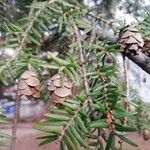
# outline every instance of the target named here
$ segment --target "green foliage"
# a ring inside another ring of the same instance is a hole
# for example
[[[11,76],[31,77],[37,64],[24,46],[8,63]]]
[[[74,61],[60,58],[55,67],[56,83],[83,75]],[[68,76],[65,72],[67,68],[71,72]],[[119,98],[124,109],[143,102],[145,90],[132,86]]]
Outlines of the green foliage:
[[[123,135],[121,134],[116,133],[117,136],[123,141],[133,146],[138,147],[138,145],[131,141]]]
[[[140,30],[144,37],[149,37],[150,35],[150,30],[149,32],[150,24],[150,15],[149,10],[146,14],[144,19],[139,25]]]
[[[47,132],[48,133],[49,132],[48,136],[42,138],[43,140],[41,144],[39,145],[42,145],[45,140],[46,142],[49,138],[53,138],[55,140],[59,140],[64,142],[60,144],[62,144],[71,149],[75,149],[74,148],[78,149],[79,147],[80,146],[87,147],[86,142],[85,144],[85,139],[88,135],[88,129],[86,124],[89,122],[89,118],[84,109],[87,104],[87,102],[86,100],[83,102],[76,99],[77,100],[66,100],[63,102],[62,103],[65,107],[64,109],[60,109],[54,108],[47,114],[44,115],[48,118],[48,119],[39,123],[39,124],[34,127],[36,129]],[[82,107],[81,105],[82,103]]]

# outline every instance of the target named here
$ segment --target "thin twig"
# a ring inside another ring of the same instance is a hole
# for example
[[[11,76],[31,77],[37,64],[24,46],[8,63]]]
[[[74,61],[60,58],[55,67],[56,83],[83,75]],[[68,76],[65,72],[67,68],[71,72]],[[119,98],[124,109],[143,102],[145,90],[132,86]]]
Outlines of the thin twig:
[[[76,36],[76,40],[78,44],[80,50],[79,54],[80,64],[82,69],[83,75],[83,81],[85,89],[86,94],[87,96],[89,109],[93,118],[95,118],[93,112],[92,103],[92,99],[90,95],[89,97],[90,92],[90,88],[88,82],[86,68],[86,66],[85,61],[86,63],[84,56],[82,46],[81,40],[81,36],[80,35],[77,27],[74,21],[72,19],[74,26],[74,28]]]
[[[127,69],[126,58],[123,54],[122,58],[123,56],[123,70],[124,74],[123,72],[124,76],[125,84],[124,89],[126,92],[126,96],[124,100],[124,103],[126,103],[135,107],[138,107],[138,105],[129,100],[129,82]]]
[[[80,106],[77,111],[76,111],[74,115],[63,130],[62,130],[60,138],[59,136],[59,141],[61,141],[67,129],[73,124],[74,120],[82,109],[88,104],[88,107],[90,104],[91,109],[90,107],[90,111],[92,109],[91,104],[92,100],[90,96],[89,95],[90,89],[88,83],[86,70],[85,61],[83,54],[82,46],[81,43],[80,36],[78,32],[78,30],[74,22],[74,27],[76,35],[76,38],[78,43],[80,47],[80,55],[79,53],[80,57],[80,61],[82,68],[83,73],[83,77],[85,89],[86,95],[87,93],[87,98],[83,104],[81,108]]]
[[[128,77],[127,68],[126,59],[123,55],[123,64],[124,74],[125,86],[126,96],[126,100],[128,100],[129,96],[129,88]]]
[[[128,111],[128,107],[129,103],[128,104],[129,92],[129,85],[128,81],[127,68],[126,60],[125,56],[121,56],[123,57],[123,71],[125,83],[124,85],[124,89],[126,97],[124,99],[124,108],[127,112]],[[123,124],[126,125],[127,123],[127,117],[124,117],[123,120]],[[120,138],[119,142],[120,146],[120,149],[122,149],[122,146],[123,142]]]
[[[101,21],[107,25],[111,26],[111,27],[115,26],[111,23],[113,22],[109,22],[102,17],[104,16],[96,16],[90,13],[87,13],[87,15],[91,17],[96,19],[97,20]]]
[[[97,141],[97,145],[95,149],[98,150],[99,148],[100,143],[102,145],[103,145],[102,142],[101,138],[102,134],[101,132],[102,132],[100,128],[97,129],[98,134]],[[104,150],[103,146],[102,148],[101,146],[101,150]]]
[[[15,150],[16,143],[17,133],[17,121],[18,123],[19,113],[20,109],[19,108],[20,104],[19,97],[16,91],[16,95],[15,108],[14,117],[13,121],[12,130],[12,136],[10,150]]]
[[[63,1],[64,0],[60,0],[60,2],[61,2],[67,6],[78,10],[82,11],[88,15],[89,16],[96,19],[97,20],[101,21],[106,24],[112,27],[115,26],[111,23],[113,22],[108,22],[108,21],[103,18],[105,17],[98,15],[100,16],[96,16],[90,13],[89,14],[89,9],[84,8],[79,5],[78,6],[71,4],[68,3]]]
[[[85,105],[87,105],[89,100],[87,98],[81,107],[80,107],[76,110],[74,115],[73,116],[64,128],[61,132],[61,136],[59,137],[59,141],[61,141],[66,131],[66,129],[67,131],[69,127],[73,124],[75,119],[81,110],[85,107],[87,106]]]
[[[20,106],[19,97],[17,92],[16,90],[16,94],[15,109],[13,122],[12,129],[12,134],[11,143],[10,150],[15,150],[16,145],[17,131],[17,125],[19,116]],[[31,27],[31,25],[26,29],[25,34],[26,36],[24,36],[21,42],[21,44],[19,48],[18,49],[17,53],[13,56],[11,60],[9,60],[5,66],[6,67],[10,65],[8,64],[12,64],[11,63],[20,53],[21,52],[24,45],[25,39],[27,36],[27,35],[30,30],[29,30]],[[30,9],[29,15],[30,17],[33,13],[33,9]],[[2,67],[1,70],[2,71],[3,71]]]
[[[16,53],[10,60],[6,62],[6,65],[0,68],[0,73],[8,67],[10,66],[8,65],[12,65],[11,64],[17,57],[22,51],[23,47],[24,48],[26,44],[27,37],[30,31],[33,26],[34,23],[40,14],[42,10],[46,7],[47,7],[47,2],[41,9],[37,11],[33,19],[32,18],[30,23],[29,23],[27,28],[26,29],[20,44],[19,48],[18,48]],[[20,104],[18,93],[16,93],[16,99],[15,110],[13,122],[12,131],[12,136],[10,150],[15,150],[16,143],[17,131],[17,124],[19,116]],[[31,8],[29,14],[29,18],[33,16],[32,15],[34,10],[35,9]],[[49,1],[48,4],[55,2],[57,0],[52,0],[54,1]],[[35,2],[37,0],[33,1]]]
[[[76,37],[76,39],[80,48],[80,54],[79,52],[80,61],[83,73],[83,77],[85,89],[86,95],[87,93],[87,98],[85,102],[83,103],[82,107],[79,107],[77,111],[76,111],[74,115],[63,130],[62,129],[61,136],[59,138],[60,142],[61,141],[67,129],[73,124],[74,120],[82,109],[88,104],[89,108],[90,106],[90,110],[92,109],[91,104],[92,100],[90,96],[89,95],[90,89],[88,83],[86,70],[85,61],[84,57],[81,43],[80,36],[78,32],[78,30],[74,22],[74,26]]]
[[[94,116],[92,104],[93,102],[91,96],[89,96],[90,92],[90,88],[88,82],[86,68],[85,59],[83,53],[82,45],[80,35],[77,27],[75,23],[74,22],[74,26],[76,37],[76,39],[80,49],[80,54],[79,52],[81,66],[83,74],[83,77],[85,89],[86,94],[88,99],[87,100],[89,109],[91,113],[93,119],[95,119],[95,114]],[[104,136],[101,136],[105,138],[103,139],[107,141],[107,138],[105,133],[103,129],[103,133],[102,135]],[[93,41],[93,39],[91,39],[90,43],[94,42]]]

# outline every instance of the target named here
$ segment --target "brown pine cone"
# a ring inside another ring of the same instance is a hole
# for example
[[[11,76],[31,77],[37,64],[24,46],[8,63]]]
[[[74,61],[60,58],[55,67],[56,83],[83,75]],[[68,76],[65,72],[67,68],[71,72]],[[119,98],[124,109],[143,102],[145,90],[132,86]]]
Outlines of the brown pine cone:
[[[149,57],[150,57],[150,37],[148,37],[144,39],[144,44],[142,52]]]
[[[39,79],[38,79],[36,74],[34,72],[27,70],[29,71],[26,71],[22,74],[18,83],[18,93],[19,97],[24,99],[31,100],[35,99],[40,97],[40,83]]]
[[[52,101],[53,105],[59,108],[61,107],[61,106],[60,102],[72,96],[73,95],[72,91],[73,93],[72,89],[73,91],[73,85],[69,80],[69,79],[65,77],[64,79],[64,83],[61,84],[61,78],[60,74],[57,74],[55,75],[49,79],[47,85],[48,85],[48,89],[50,92],[50,97]]]
[[[145,141],[149,140],[150,134],[149,130],[145,128],[143,131],[143,138]]]
[[[129,26],[131,27],[129,27],[125,29],[124,30],[121,37],[120,41],[121,47],[124,51],[126,54],[137,55],[139,51],[141,51],[143,47],[144,43],[141,35],[136,28]]]

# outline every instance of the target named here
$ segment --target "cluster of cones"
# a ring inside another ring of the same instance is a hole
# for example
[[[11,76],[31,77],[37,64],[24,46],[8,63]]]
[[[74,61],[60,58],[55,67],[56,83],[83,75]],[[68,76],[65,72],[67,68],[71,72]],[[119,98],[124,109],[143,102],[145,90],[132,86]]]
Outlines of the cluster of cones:
[[[49,79],[47,83],[50,97],[54,106],[59,107],[61,102],[62,101],[72,96],[73,85],[69,80],[68,78],[64,77],[63,82],[61,79],[61,75],[59,74],[57,74],[55,75]],[[19,97],[23,99],[32,100],[36,99],[40,97],[40,90],[41,92],[40,82],[36,74],[32,71],[27,70],[22,74],[18,83],[18,93]]]
[[[39,79],[38,79],[36,74],[34,72],[27,70],[29,71],[26,71],[22,74],[18,83],[18,94],[21,98],[26,99],[35,99],[40,97],[40,83]]]
[[[129,28],[125,28],[123,31],[120,41],[121,47],[127,55],[128,54],[132,54],[130,55],[135,54],[133,55],[138,54],[139,51],[143,51],[142,50],[144,43],[144,42],[141,35],[136,28],[132,27],[127,27]]]
[[[55,75],[49,79],[47,84],[48,86],[48,90],[50,91],[50,95],[53,105],[58,106],[56,107],[60,107],[61,106],[60,102],[72,96],[73,85],[69,80],[68,78],[64,77],[63,81],[62,83],[60,74],[57,74]]]
[[[138,53],[138,52],[142,52],[149,57],[150,57],[150,38],[148,38],[148,37],[143,40],[142,36],[141,35],[138,30],[134,27],[130,26],[130,27],[125,28],[122,33],[120,40],[120,44],[122,49],[123,49],[126,54],[135,55],[139,54]]]

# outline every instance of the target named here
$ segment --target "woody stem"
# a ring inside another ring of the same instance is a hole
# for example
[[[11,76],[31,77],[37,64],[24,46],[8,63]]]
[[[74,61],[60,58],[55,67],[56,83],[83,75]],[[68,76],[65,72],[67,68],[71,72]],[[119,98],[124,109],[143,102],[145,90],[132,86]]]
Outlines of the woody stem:
[[[14,117],[13,121],[12,130],[12,136],[10,150],[15,150],[16,141],[17,133],[17,125],[19,116],[20,104],[18,93],[16,91],[16,95],[15,108]]]

